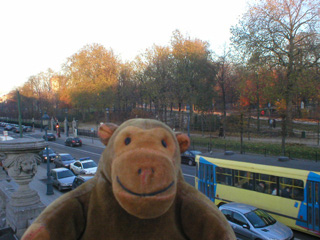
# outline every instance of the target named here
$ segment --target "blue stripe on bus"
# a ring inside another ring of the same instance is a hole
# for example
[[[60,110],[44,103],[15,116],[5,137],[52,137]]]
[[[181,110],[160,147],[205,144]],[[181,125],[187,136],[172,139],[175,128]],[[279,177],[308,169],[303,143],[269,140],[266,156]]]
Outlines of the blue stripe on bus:
[[[216,185],[216,180],[215,169],[217,165],[212,163],[208,161],[202,157],[200,155],[199,162],[199,163],[206,164],[206,166],[213,166],[213,181],[208,182],[202,178],[198,178],[198,186],[197,186],[200,191],[202,190],[204,191],[203,192],[209,199],[215,203],[216,191],[217,183]],[[213,196],[211,195],[210,197],[209,191],[210,185],[213,185]],[[201,187],[199,184],[201,184],[201,183],[206,187],[203,189]],[[198,172],[198,176],[200,176],[200,167],[199,165]],[[205,174],[205,169],[204,172]]]
[[[308,175],[307,181],[308,179],[308,181],[312,181],[319,182],[320,180],[320,175],[313,172],[310,172]]]
[[[320,175],[313,172],[309,172],[307,179],[307,182],[305,183],[304,194],[304,200],[301,202],[299,212],[297,218],[298,216],[298,220],[296,221],[296,225],[300,226],[307,229],[309,228],[308,225],[308,215],[307,217],[308,209],[308,193],[309,189],[307,189],[308,185],[308,181],[320,182]],[[305,217],[305,219],[301,219],[301,221],[299,220],[300,216]]]

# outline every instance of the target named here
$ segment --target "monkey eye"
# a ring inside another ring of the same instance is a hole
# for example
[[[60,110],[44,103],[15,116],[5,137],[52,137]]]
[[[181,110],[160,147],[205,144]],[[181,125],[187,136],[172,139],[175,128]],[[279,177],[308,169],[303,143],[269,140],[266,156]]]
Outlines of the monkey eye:
[[[163,147],[167,148],[167,142],[166,144],[165,140],[162,140],[161,142],[163,146]]]
[[[125,142],[125,145],[129,145],[131,141],[131,138],[129,137],[127,137],[124,142]]]

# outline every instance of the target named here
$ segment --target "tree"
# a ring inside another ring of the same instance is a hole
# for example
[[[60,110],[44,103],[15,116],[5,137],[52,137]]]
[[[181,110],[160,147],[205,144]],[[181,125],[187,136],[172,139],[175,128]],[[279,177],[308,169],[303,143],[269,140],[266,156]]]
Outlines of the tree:
[[[52,114],[54,110],[54,93],[53,89],[52,78],[55,74],[52,69],[49,68],[46,72],[40,72],[39,74],[31,76],[28,80],[21,88],[21,96],[24,101],[24,98],[29,98],[32,106],[31,112],[32,116],[39,114],[41,110],[42,112],[46,111]]]
[[[116,97],[115,106],[118,110],[122,111],[126,111],[131,107],[135,106],[138,102],[137,91],[136,92],[137,85],[134,76],[135,76],[135,72],[133,67],[133,63],[126,63],[121,65],[119,73],[117,90]]]
[[[83,119],[85,118],[85,113],[91,109],[97,109],[102,110],[106,107],[112,104],[114,98],[114,94],[118,79],[119,66],[119,62],[114,54],[112,50],[108,51],[102,45],[96,44],[84,46],[78,53],[71,56],[67,61],[64,67],[65,74],[68,78],[68,90],[73,105],[81,111]]]
[[[208,43],[199,39],[192,39],[189,37],[184,37],[177,29],[173,34],[171,44],[173,59],[173,81],[172,90],[179,109],[179,113],[181,113],[182,104],[186,104],[190,106],[191,116],[192,116],[194,104],[199,104],[199,107],[204,108],[203,101],[201,94],[209,97],[207,106],[209,109],[212,105],[212,94],[215,75],[213,71],[211,54]],[[202,87],[206,85],[206,88]]]
[[[283,120],[287,119],[282,123],[288,125],[282,128],[292,132],[292,111],[295,86],[298,80],[298,75],[305,69],[319,65],[320,52],[319,23],[320,18],[318,0],[261,0],[256,4],[249,6],[248,10],[243,16],[238,25],[231,28],[232,36],[231,41],[237,48],[241,52],[249,59],[254,54],[260,52],[260,58],[270,66],[278,69],[281,68],[286,72],[286,79],[282,94],[285,105],[285,112]],[[283,135],[285,138],[286,132]]]
[[[234,66],[232,62],[230,60],[230,51],[226,49],[226,47],[225,46],[223,54],[216,59],[215,62],[217,66],[217,77],[216,86],[215,88],[218,93],[219,99],[217,99],[216,103],[221,103],[222,107],[223,119],[222,123],[223,125],[223,133],[224,137],[227,130],[227,103],[229,103],[233,102],[233,98],[237,98],[237,83],[236,78],[234,72]]]
[[[173,61],[171,52],[169,47],[165,46],[160,46],[154,45],[151,49],[147,49],[144,55],[145,63],[144,75],[145,85],[149,98],[155,106],[155,113],[161,118],[163,117],[164,121],[166,121],[166,112],[167,106],[169,106],[171,102],[173,97],[172,92],[173,80],[172,71]]]

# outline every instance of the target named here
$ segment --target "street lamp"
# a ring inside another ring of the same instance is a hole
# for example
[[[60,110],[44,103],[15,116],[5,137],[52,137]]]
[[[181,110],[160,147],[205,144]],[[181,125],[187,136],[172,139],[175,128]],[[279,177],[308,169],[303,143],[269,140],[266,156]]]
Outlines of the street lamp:
[[[69,136],[69,132],[68,119],[68,108],[65,109],[66,117],[66,124],[65,128],[66,136],[67,138]]]
[[[187,125],[188,129],[188,136],[190,139],[190,105],[188,105],[187,104],[186,109],[188,112],[188,127]]]
[[[50,173],[50,161],[49,156],[48,143],[46,147],[47,163],[47,190],[46,194],[48,195],[52,195],[54,194],[53,189],[52,179]],[[44,128],[45,132],[45,138],[46,142],[48,142],[47,133],[50,117],[48,116],[46,112],[45,112],[43,116],[41,118],[42,124]]]
[[[34,132],[34,116],[32,119],[32,132]]]
[[[107,120],[108,123],[109,121],[109,108],[106,108]]]
[[[40,125],[40,131],[42,132],[43,125],[43,121],[41,116],[41,125],[40,123],[41,127]],[[40,110],[40,117],[42,114],[42,112],[40,108],[39,112]]]

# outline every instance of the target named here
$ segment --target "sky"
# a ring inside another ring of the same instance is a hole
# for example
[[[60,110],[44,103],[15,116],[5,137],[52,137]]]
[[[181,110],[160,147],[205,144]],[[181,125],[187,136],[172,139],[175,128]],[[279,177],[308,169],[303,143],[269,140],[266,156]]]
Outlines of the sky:
[[[103,45],[107,49],[112,49],[117,56],[124,61],[130,61],[154,44],[164,46],[169,44],[173,32],[177,29],[186,37],[196,38],[209,42],[211,50],[217,53],[222,53],[223,47],[228,45],[230,36],[230,27],[237,24],[241,16],[245,12],[247,0],[192,0],[89,0],[85,1],[79,0],[57,0],[53,1],[43,0],[16,0],[12,1],[0,0],[0,96],[5,94],[26,83],[30,76],[45,72],[50,68],[57,72],[61,70],[62,64],[66,62],[68,58],[82,49],[85,45],[96,43]]]

